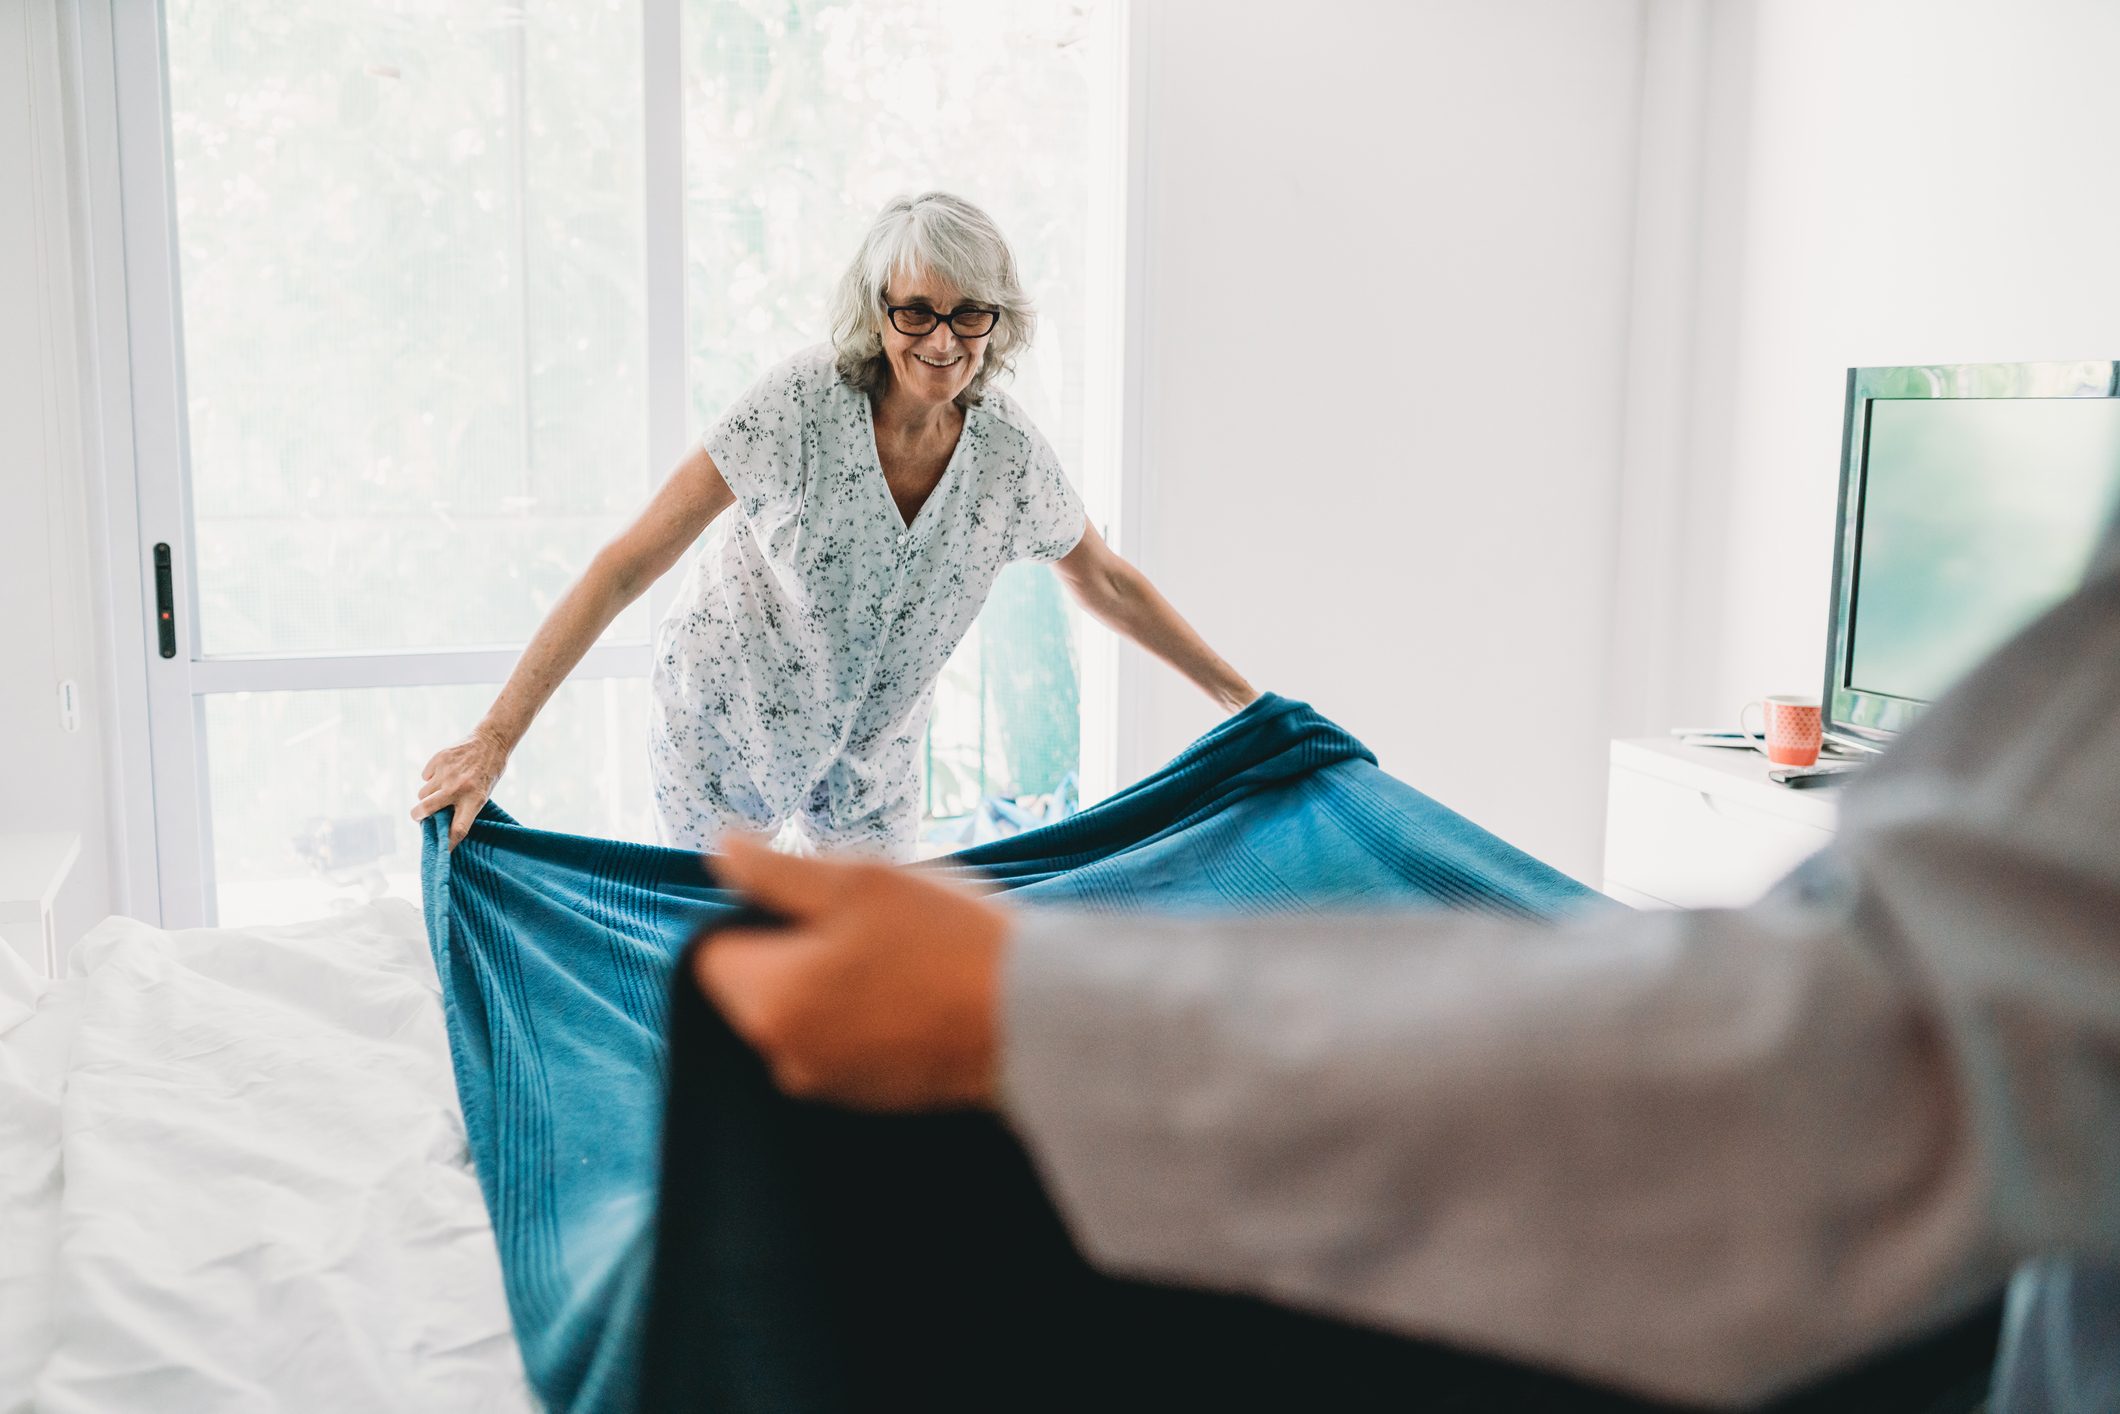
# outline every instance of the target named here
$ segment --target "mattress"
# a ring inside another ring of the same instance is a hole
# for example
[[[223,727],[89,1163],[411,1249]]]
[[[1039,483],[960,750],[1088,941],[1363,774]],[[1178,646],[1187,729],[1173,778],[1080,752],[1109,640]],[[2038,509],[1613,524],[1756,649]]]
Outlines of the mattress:
[[[325,921],[284,927],[167,932],[115,917],[83,938],[58,982],[32,978],[0,947],[0,1414],[319,1410],[535,1410],[509,1321],[494,1237],[466,1145],[433,966],[417,909],[386,899]]]

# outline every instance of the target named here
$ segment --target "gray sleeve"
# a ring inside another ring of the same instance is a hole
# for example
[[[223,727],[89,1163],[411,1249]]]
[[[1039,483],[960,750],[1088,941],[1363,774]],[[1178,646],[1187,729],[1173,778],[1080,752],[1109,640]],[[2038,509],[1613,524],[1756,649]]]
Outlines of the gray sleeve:
[[[1005,977],[1005,1107],[1091,1260],[1126,1273],[1248,1292],[1409,1333],[1439,1337],[1681,1399],[1751,1400],[1960,1306],[2040,1250],[2120,1251],[2120,801],[2120,580],[2081,593],[1981,671],[1854,789],[1837,844],[1748,910],[1606,916],[1555,929],[1446,914],[1214,922],[1024,916]]]

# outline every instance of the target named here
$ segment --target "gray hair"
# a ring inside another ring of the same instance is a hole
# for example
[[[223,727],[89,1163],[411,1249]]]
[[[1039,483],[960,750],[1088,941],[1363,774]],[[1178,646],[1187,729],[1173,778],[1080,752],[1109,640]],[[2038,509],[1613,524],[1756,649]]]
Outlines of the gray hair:
[[[1034,309],[1018,280],[1014,258],[996,223],[974,203],[944,192],[928,192],[889,201],[871,224],[856,255],[834,291],[829,308],[830,335],[840,376],[854,388],[873,393],[886,386],[889,374],[882,343],[885,286],[892,277],[924,270],[949,282],[971,300],[1000,310],[980,368],[957,401],[961,407],[978,403],[989,380],[1012,371],[1015,356],[1030,343],[1036,321]]]

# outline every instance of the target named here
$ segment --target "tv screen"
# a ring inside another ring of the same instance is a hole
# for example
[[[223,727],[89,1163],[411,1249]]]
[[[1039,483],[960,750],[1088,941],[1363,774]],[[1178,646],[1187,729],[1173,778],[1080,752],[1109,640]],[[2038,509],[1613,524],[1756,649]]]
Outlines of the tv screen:
[[[1973,665],[2078,585],[2120,498],[2120,399],[2103,397],[1877,399],[1870,404],[1849,616],[1844,688],[1922,703],[1932,702]]]

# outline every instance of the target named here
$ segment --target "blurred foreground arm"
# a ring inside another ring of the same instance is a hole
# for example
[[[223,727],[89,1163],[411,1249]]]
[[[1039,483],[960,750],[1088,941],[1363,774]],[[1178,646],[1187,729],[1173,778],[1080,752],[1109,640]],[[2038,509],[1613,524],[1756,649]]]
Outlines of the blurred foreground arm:
[[[1558,930],[1444,914],[1367,920],[1173,921],[1024,917],[1004,958],[1001,1095],[1091,1259],[1119,1273],[1234,1289],[1571,1370],[1673,1398],[1752,1401],[1991,1293],[2018,1263],[2039,1253],[2120,1254],[2120,574],[2107,574],[1990,661],[1849,791],[1838,843],[1749,910],[1600,916]]]

